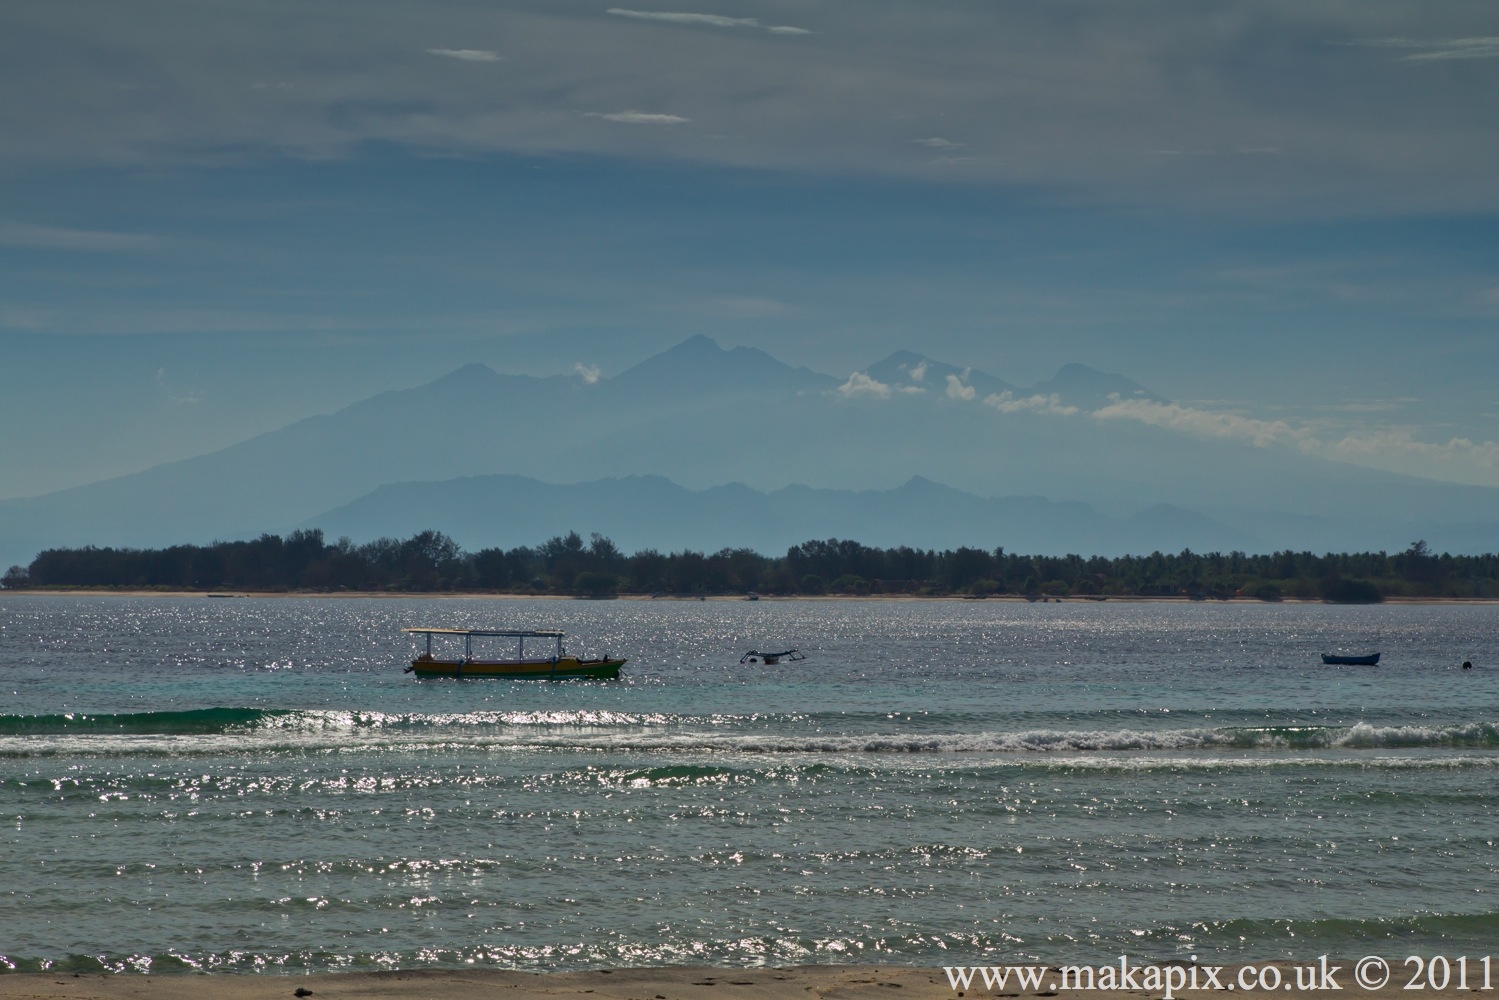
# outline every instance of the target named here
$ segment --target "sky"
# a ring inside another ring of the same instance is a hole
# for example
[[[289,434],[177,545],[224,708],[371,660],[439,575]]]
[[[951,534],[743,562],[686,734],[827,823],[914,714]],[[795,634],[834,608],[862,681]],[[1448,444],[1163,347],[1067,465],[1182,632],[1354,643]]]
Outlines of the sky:
[[[1130,376],[1173,404],[1123,415],[1189,435],[1292,444],[1325,457],[1460,482],[1499,485],[1499,9],[1491,2],[883,2],[461,2],[9,0],[0,10],[0,498],[35,495],[205,452],[382,391],[426,382],[470,360],[529,374],[619,371],[698,332],[843,378],[902,348],[1028,385],[1075,361]]]

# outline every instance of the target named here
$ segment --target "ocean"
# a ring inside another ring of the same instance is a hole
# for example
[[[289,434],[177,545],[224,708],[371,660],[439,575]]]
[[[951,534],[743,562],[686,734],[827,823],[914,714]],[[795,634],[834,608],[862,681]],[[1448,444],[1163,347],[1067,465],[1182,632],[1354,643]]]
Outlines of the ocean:
[[[0,617],[0,970],[281,971],[477,966],[540,970],[683,964],[734,966],[856,962],[935,966],[1023,961],[1309,958],[1322,954],[1478,954],[1498,936],[1499,606],[947,601],[551,601],[464,599],[57,597],[3,594]],[[572,652],[630,657],[619,682],[419,681],[402,672],[416,647],[402,626],[565,628]],[[1378,667],[1323,667],[1320,652],[1383,652]],[[740,664],[745,650],[795,647],[805,662]]]

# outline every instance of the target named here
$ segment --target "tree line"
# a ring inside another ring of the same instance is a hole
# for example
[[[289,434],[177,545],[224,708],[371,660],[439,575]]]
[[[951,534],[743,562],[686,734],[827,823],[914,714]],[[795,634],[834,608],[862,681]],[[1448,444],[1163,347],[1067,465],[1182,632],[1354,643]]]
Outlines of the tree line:
[[[345,538],[329,544],[318,529],[247,540],[151,549],[85,547],[46,549],[26,567],[12,566],[0,580],[3,588],[114,588],[180,590],[300,591],[467,592],[604,597],[618,595],[859,595],[1080,597],[1169,596],[1215,599],[1244,596],[1270,601],[1287,598],[1373,603],[1387,596],[1499,597],[1499,554],[1460,556],[1433,553],[1423,540],[1398,553],[1319,554],[1286,551],[1265,555],[1181,552],[1119,557],[1037,556],[965,547],[944,550],[870,547],[851,540],[813,540],[790,548],[784,556],[766,556],[742,547],[710,553],[645,549],[628,555],[597,532],[586,543],[576,531],[535,546],[467,552],[442,532],[424,531],[404,540],[386,538],[360,545]]]

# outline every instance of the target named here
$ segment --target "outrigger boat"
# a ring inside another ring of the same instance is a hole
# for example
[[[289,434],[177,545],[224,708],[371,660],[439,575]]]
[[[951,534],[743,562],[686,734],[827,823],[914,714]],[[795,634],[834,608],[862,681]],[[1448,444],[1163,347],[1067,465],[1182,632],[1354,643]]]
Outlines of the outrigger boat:
[[[796,662],[806,659],[805,655],[800,653],[797,649],[793,648],[781,652],[763,653],[756,650],[752,650],[744,654],[741,658],[740,663],[756,663],[757,659],[767,665],[777,665],[782,658],[786,659],[790,662]]]
[[[544,680],[570,678],[617,679],[625,659],[605,656],[593,659],[583,659],[564,653],[563,632],[556,630],[493,630],[434,628],[404,628],[403,632],[426,636],[426,651],[414,659],[405,672],[422,677],[540,679]],[[476,638],[510,638],[518,641],[514,658],[475,658],[472,641]],[[433,656],[433,635],[463,638],[463,656],[456,659],[439,659]],[[525,644],[526,639],[546,639],[554,643],[551,656],[526,656]]]

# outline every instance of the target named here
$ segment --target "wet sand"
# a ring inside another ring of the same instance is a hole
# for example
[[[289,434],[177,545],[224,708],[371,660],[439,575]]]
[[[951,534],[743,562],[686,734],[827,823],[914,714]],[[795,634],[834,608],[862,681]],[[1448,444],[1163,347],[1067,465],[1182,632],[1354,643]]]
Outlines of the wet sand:
[[[1163,997],[1163,990],[1142,989],[1055,991],[1050,980],[1039,989],[986,989],[976,980],[970,988],[954,990],[941,967],[812,966],[739,970],[698,967],[682,967],[542,974],[480,969],[297,975],[224,973],[156,975],[122,974],[106,975],[0,974],[0,1000],[204,1000],[285,1000],[299,996],[327,1000],[461,1000],[731,1000],[852,1000],[873,997],[907,1000],[1062,997],[1090,1000]],[[1406,982],[1400,958],[1390,958],[1393,975],[1383,989],[1367,990],[1354,981],[1351,961],[1336,960],[1338,990],[1317,990],[1325,996],[1371,997],[1392,1000]],[[1172,994],[1189,1000],[1225,1000],[1239,991],[1231,987],[1241,966],[1230,965],[1219,975],[1225,991],[1180,990]],[[1476,979],[1467,990],[1425,988],[1421,994],[1427,998],[1482,994]],[[1297,992],[1291,963],[1275,962],[1288,982],[1278,992]]]
[[[400,592],[396,591],[213,591],[161,590],[130,588],[27,588],[3,593],[18,596],[73,597],[133,597],[247,599],[393,599],[672,602],[721,601],[746,601],[744,595],[668,595],[622,594],[601,598],[554,594],[525,594],[473,591]],[[1320,598],[1283,597],[1280,601],[1266,602],[1246,595],[1199,600],[1183,595],[1073,595],[1032,601],[1018,594],[999,594],[980,598],[959,594],[927,595],[879,594],[759,595],[754,600],[770,603],[796,601],[933,603],[937,602],[1175,604],[1203,603],[1216,604],[1325,604]],[[1389,605],[1497,605],[1499,597],[1419,597],[1389,596],[1381,603]]]

